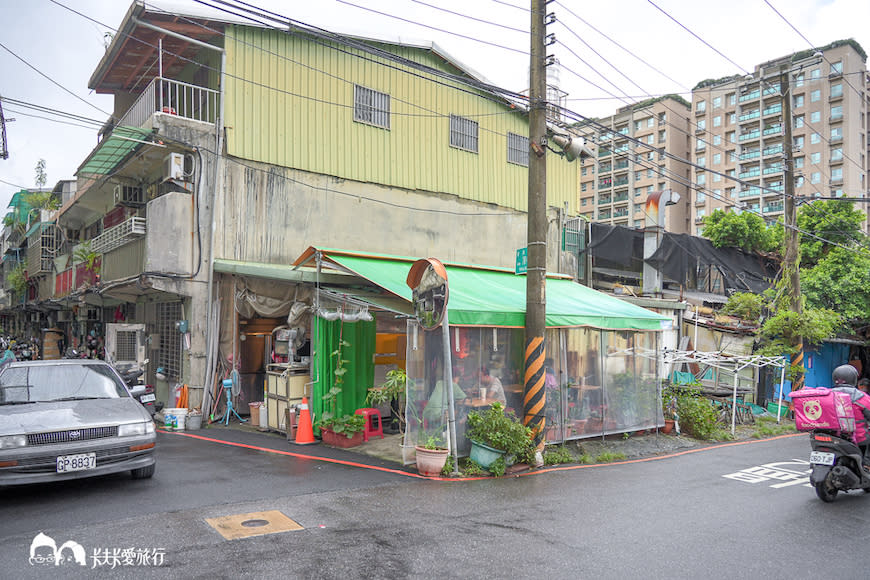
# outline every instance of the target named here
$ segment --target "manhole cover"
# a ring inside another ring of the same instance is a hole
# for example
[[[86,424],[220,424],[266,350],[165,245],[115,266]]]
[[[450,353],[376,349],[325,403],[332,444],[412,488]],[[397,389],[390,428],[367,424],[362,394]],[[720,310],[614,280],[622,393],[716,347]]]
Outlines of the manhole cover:
[[[304,528],[296,522],[277,510],[264,511],[232,515],[206,519],[205,521],[222,535],[226,539],[231,540],[284,532],[294,530],[300,530]]]

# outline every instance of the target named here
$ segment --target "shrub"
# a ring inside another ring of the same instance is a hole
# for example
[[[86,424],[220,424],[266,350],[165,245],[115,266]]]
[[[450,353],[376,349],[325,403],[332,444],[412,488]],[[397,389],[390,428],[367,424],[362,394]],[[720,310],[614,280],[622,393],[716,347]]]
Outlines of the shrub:
[[[711,401],[703,396],[696,390],[684,390],[678,394],[676,407],[681,429],[697,439],[710,440],[716,431],[717,412]]]
[[[507,455],[512,455],[520,462],[532,462],[534,455],[534,447],[531,430],[520,423],[513,412],[505,412],[503,405],[499,402],[495,402],[490,408],[482,412],[473,411],[469,413],[467,423],[467,435],[469,439],[496,449],[505,451]]]

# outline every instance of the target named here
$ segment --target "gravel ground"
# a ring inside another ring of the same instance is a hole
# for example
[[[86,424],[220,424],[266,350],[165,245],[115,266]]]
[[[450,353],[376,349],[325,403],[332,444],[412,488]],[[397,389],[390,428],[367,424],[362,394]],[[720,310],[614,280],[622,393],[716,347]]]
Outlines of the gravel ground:
[[[623,454],[627,460],[667,454],[686,449],[714,445],[724,441],[707,441],[695,439],[684,434],[680,435],[657,433],[653,431],[633,434],[629,436],[617,435],[570,441],[566,443],[566,447],[576,456],[588,455],[594,458],[604,453]],[[736,427],[734,440],[738,441],[742,440],[755,439],[758,432],[758,424],[753,425],[741,425]],[[785,421],[784,425],[794,425],[789,421]]]

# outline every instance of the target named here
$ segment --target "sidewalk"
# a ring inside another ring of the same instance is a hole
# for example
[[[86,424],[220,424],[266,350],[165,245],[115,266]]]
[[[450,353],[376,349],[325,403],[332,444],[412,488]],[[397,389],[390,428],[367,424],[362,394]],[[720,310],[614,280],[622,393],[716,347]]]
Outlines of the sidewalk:
[[[220,423],[204,424],[200,430],[176,431],[178,433],[242,445],[290,452],[301,455],[360,463],[365,465],[417,472],[412,466],[402,466],[401,445],[401,435],[385,434],[383,439],[377,437],[354,448],[341,449],[322,444],[319,440],[315,444],[299,445],[287,440],[286,434],[275,431],[261,431],[258,427],[232,420],[228,426]],[[162,421],[157,419],[158,428],[162,425]]]

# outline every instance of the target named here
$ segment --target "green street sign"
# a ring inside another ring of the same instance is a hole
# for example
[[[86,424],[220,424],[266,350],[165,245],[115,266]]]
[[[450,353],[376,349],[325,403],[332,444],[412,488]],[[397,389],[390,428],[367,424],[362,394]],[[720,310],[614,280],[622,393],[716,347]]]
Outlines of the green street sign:
[[[528,261],[528,249],[526,246],[525,248],[521,248],[516,251],[516,258],[515,275],[523,274],[527,273]]]

